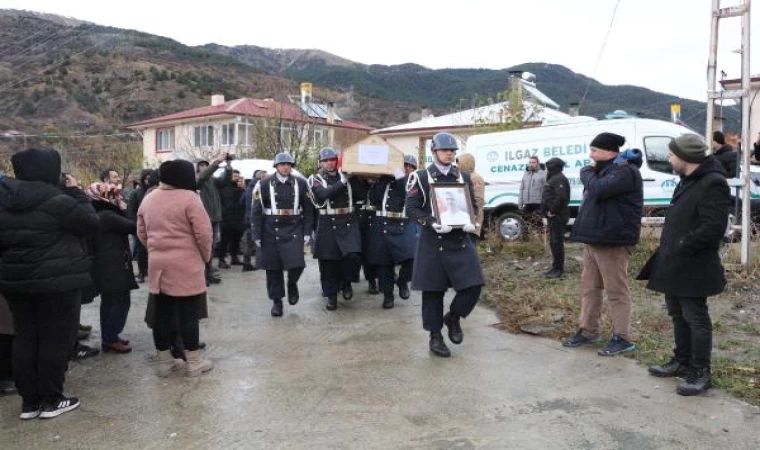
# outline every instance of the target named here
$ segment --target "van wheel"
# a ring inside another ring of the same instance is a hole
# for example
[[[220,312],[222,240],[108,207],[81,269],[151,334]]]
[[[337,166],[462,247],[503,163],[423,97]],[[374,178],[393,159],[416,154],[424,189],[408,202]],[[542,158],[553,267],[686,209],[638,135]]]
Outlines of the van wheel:
[[[504,240],[509,241],[513,241],[521,239],[525,233],[526,225],[520,214],[513,212],[507,212],[498,217],[496,224],[499,233]]]

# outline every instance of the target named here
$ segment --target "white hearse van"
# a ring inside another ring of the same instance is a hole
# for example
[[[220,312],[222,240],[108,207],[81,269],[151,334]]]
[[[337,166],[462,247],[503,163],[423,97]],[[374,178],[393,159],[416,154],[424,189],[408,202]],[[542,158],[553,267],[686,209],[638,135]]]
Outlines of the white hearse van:
[[[645,216],[661,216],[661,209],[668,206],[679,178],[674,174],[668,161],[669,150],[668,145],[671,139],[685,133],[694,133],[687,128],[673,123],[653,119],[633,118],[602,120],[587,118],[563,124],[549,125],[533,128],[469,136],[466,143],[466,153],[472,154],[476,161],[476,170],[486,181],[484,211],[489,224],[496,227],[504,239],[512,240],[520,237],[524,230],[524,223],[518,208],[518,199],[521,180],[531,156],[537,156],[542,164],[553,156],[563,159],[566,164],[564,172],[571,185],[571,213],[574,217],[582,200],[583,188],[579,178],[579,170],[590,163],[589,144],[596,135],[603,132],[611,132],[626,137],[626,143],[621,150],[636,148],[642,151],[644,161],[640,170],[644,187]]]

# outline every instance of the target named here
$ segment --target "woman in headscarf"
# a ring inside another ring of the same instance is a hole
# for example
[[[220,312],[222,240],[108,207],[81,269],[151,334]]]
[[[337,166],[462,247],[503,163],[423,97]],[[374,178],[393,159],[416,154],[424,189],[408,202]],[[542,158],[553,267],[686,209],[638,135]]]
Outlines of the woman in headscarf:
[[[126,217],[127,205],[119,194],[121,187],[105,182],[91,184],[86,192],[100,219],[100,231],[94,241],[94,261],[92,274],[95,288],[101,295],[100,315],[102,346],[103,352],[127,353],[133,350],[128,341],[119,337],[125,326],[131,303],[130,291],[138,288],[134,278],[128,236],[136,233],[136,222]]]
[[[186,350],[186,376],[197,376],[212,369],[214,363],[201,357],[199,349],[199,304],[203,299],[206,291],[205,265],[211,258],[213,234],[210,220],[196,191],[195,173],[192,164],[185,160],[165,161],[159,168],[159,187],[144,198],[138,214],[138,237],[148,250],[149,259],[148,270],[150,293],[155,295],[155,320],[153,332],[160,365],[157,375],[165,377],[185,366],[181,359],[175,359],[170,352],[176,322]]]

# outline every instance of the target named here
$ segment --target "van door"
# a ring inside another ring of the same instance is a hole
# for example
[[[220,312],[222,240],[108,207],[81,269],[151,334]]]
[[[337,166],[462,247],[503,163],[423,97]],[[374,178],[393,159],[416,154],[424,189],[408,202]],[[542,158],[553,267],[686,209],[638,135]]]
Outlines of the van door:
[[[644,200],[644,204],[645,208],[651,208],[664,207],[669,205],[671,201],[673,193],[679,181],[679,177],[674,174],[668,159],[670,151],[668,145],[673,138],[670,136],[663,136],[649,135],[643,137],[644,157],[644,164],[642,165],[641,172],[643,182]]]

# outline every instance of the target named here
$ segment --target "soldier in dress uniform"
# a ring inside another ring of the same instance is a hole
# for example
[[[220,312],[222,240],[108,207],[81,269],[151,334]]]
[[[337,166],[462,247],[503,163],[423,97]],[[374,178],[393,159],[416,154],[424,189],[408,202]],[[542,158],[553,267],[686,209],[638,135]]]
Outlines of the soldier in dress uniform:
[[[380,290],[384,294],[383,308],[389,309],[394,307],[394,280],[399,289],[399,296],[403,299],[409,299],[408,282],[411,280],[414,254],[417,242],[417,234],[415,224],[407,217],[405,205],[408,176],[417,169],[416,157],[407,154],[404,159],[404,170],[398,168],[395,177],[382,177],[370,188],[369,199],[376,211],[372,221],[369,248],[369,261],[376,266]],[[401,265],[397,280],[395,277],[395,267],[397,263]]]
[[[257,183],[254,189],[252,217],[253,238],[257,247],[257,267],[266,271],[268,297],[273,301],[271,316],[278,317],[283,315],[283,304],[282,300],[286,293],[285,288],[284,272],[287,271],[287,294],[289,305],[295,305],[299,300],[298,281],[305,267],[304,252],[304,245],[310,241],[313,224],[313,208],[308,196],[308,188],[306,180],[291,174],[294,163],[292,156],[286,153],[278,153],[275,158],[274,165],[276,172]]]
[[[453,135],[442,131],[433,137],[431,148],[434,160],[426,169],[415,172],[410,177],[406,202],[406,214],[422,226],[413,267],[412,289],[422,291],[422,316],[424,329],[430,332],[430,351],[438,356],[447,357],[451,354],[443,339],[441,331],[444,323],[447,327],[449,339],[455,344],[460,344],[464,338],[459,320],[468,316],[477,303],[484,280],[478,256],[470,234],[477,234],[479,230],[471,222],[458,229],[438,223],[433,213],[431,185],[438,183],[465,183],[473,207],[477,208],[471,181],[467,173],[459,171],[453,164],[458,145]],[[444,316],[444,295],[450,286],[457,292],[448,311]]]
[[[320,168],[317,174],[309,178],[312,199],[318,211],[315,239],[313,250],[314,256],[319,261],[320,275],[323,294],[328,297],[327,310],[337,309],[337,292],[342,289],[344,299],[350,299],[353,295],[351,285],[356,273],[356,269],[361,263],[361,238],[355,202],[366,197],[366,190],[362,181],[337,169],[337,152],[329,147],[321,149],[319,154]]]
[[[365,279],[368,283],[368,288],[367,292],[371,295],[375,295],[379,293],[377,282],[378,275],[376,266],[369,260],[369,256],[371,241],[371,225],[377,209],[372,203],[369,194],[377,180],[369,180],[364,183],[367,190],[367,198],[363,201],[359,211],[359,215],[362,244],[362,265]]]

